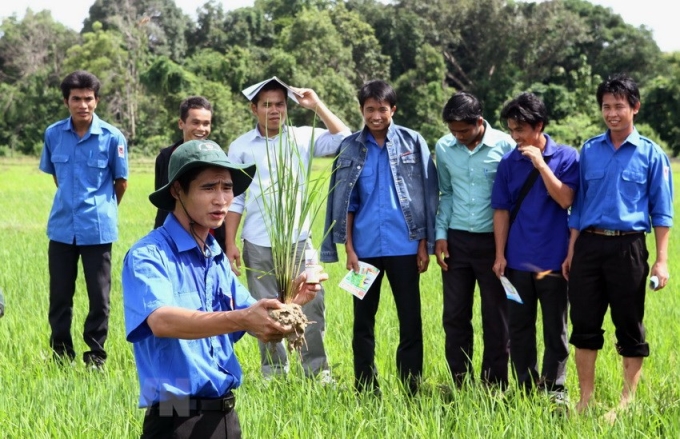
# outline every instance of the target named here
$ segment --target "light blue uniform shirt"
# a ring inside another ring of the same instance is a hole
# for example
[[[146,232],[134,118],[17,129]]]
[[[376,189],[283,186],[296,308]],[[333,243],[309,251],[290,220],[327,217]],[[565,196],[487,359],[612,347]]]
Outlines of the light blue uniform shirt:
[[[609,131],[586,141],[580,152],[580,185],[574,201],[569,219],[569,227],[580,231],[592,226],[598,228],[623,231],[641,231],[650,232],[652,226],[671,227],[673,222],[673,203],[672,174],[668,157],[656,143],[642,136],[635,129],[617,150],[610,140]]]
[[[81,138],[76,134],[70,117],[53,124],[46,129],[44,137],[44,146],[39,167],[44,172],[56,176],[58,186],[47,225],[48,239],[66,244],[93,245],[112,243],[118,239],[117,216],[118,209],[114,186],[114,179],[128,179],[127,144],[125,138],[117,128],[103,121],[95,114],[88,132]]]
[[[246,308],[256,302],[233,274],[228,261],[213,237],[209,235],[206,244],[212,256],[205,257],[192,236],[182,227],[173,214],[169,214],[162,226],[152,231],[131,247],[124,260],[122,275],[125,321],[127,340],[133,344],[140,386],[139,407],[147,407],[158,402],[185,397],[216,398],[239,386],[242,378],[242,371],[232,345],[245,334],[240,332],[193,340],[155,337],[147,323],[147,317],[158,308],[165,306],[179,307],[195,311],[227,311]]]
[[[435,145],[436,162],[439,180],[440,198],[436,226],[436,240],[447,239],[448,229],[479,233],[493,232],[493,210],[491,206],[491,195],[498,165],[502,157],[514,148],[515,143],[508,134],[490,127],[488,122],[484,121],[485,131],[481,141],[472,152],[464,145],[459,143],[451,133],[443,137]]]
[[[400,205],[390,166],[390,159],[387,146],[379,147],[372,135],[367,132],[366,137],[367,153],[366,160],[350,199],[348,212],[355,212],[353,232],[352,236],[354,249],[358,257],[362,258],[392,256],[415,255],[418,250],[419,241],[409,239],[409,230]],[[401,165],[401,160],[397,159],[397,163]]]

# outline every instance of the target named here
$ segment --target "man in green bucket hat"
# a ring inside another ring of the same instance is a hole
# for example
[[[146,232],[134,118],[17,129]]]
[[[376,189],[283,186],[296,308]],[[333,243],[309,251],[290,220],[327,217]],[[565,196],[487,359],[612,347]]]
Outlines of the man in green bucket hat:
[[[242,371],[234,352],[234,344],[247,332],[265,342],[279,341],[294,329],[275,322],[268,312],[283,305],[276,299],[255,300],[235,276],[225,255],[209,231],[222,225],[232,199],[246,190],[255,172],[255,166],[232,164],[218,144],[207,140],[193,140],[179,146],[172,155],[169,164],[169,183],[151,194],[148,199],[158,208],[171,211],[167,220],[132,246],[125,257],[122,276],[127,340],[133,345],[140,386],[139,406],[146,409],[142,437],[240,437],[241,431],[235,408],[234,390],[241,385]],[[297,278],[298,293],[294,301],[301,305],[313,299],[320,288],[319,284],[306,284],[304,274]]]

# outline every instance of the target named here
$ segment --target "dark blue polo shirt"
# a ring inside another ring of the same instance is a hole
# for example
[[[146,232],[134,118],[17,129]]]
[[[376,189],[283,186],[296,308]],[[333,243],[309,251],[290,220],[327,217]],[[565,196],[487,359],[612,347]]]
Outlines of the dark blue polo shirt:
[[[550,196],[540,175],[524,200],[509,232],[506,249],[507,267],[518,270],[531,271],[560,270],[567,253],[569,239],[568,210],[561,207]],[[491,198],[492,208],[512,211],[524,183],[534,167],[530,159],[523,156],[519,150],[515,149],[504,156],[499,164]],[[578,151],[570,146],[558,145],[545,133],[547,141],[543,156],[551,156],[548,166],[559,180],[566,184],[576,192],[579,181]]]

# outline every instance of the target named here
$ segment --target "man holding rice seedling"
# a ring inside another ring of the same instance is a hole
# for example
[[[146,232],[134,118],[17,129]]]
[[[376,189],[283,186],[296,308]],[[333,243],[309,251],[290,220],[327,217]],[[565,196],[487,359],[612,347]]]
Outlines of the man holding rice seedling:
[[[654,229],[656,248],[656,259],[651,269],[652,278],[659,282],[652,287],[660,291],[669,281],[668,256],[668,239],[673,220],[673,186],[669,158],[658,145],[640,134],[633,124],[641,106],[639,89],[634,80],[626,75],[618,74],[605,79],[598,87],[596,95],[608,131],[586,141],[580,151],[580,182],[569,220],[571,233],[568,253],[563,265],[563,272],[569,283],[570,318],[572,323],[571,344],[575,346],[575,359],[581,397],[576,406],[577,413],[589,408],[594,391],[596,358],[604,343],[602,324],[608,307],[615,327],[617,353],[622,356],[624,384],[617,409],[625,409],[633,400],[641,373],[643,358],[650,354],[643,323],[647,279],[650,272],[645,234]],[[615,419],[616,409],[607,414],[609,420]]]
[[[127,340],[133,345],[140,387],[139,407],[146,408],[142,438],[161,437],[186,438],[192,437],[241,438],[241,429],[235,406],[234,391],[242,382],[242,371],[234,352],[234,344],[247,332],[265,342],[277,342],[293,331],[292,327],[280,324],[269,313],[284,306],[276,299],[255,300],[236,278],[225,255],[209,231],[222,225],[232,199],[247,190],[256,166],[231,163],[220,146],[210,140],[193,140],[179,146],[171,156],[169,166],[169,182],[148,197],[157,208],[171,211],[163,225],[153,230],[129,249],[123,264],[122,278]],[[313,299],[321,287],[319,283],[308,284],[304,273],[293,281],[294,303],[302,305]],[[327,273],[320,273],[319,282],[327,279]]]
[[[380,272],[363,297],[353,296],[354,321],[352,346],[354,357],[355,387],[357,391],[381,395],[375,361],[375,319],[379,304],[381,283],[384,275],[388,278],[398,313],[400,340],[396,353],[396,364],[400,380],[408,393],[412,395],[418,391],[423,368],[423,344],[419,276],[427,270],[434,247],[434,222],[437,210],[438,190],[436,171],[428,145],[419,133],[393,123],[392,117],[396,110],[397,94],[389,84],[381,80],[373,80],[364,84],[358,92],[358,99],[365,124],[364,128],[348,137],[342,142],[340,154],[335,161],[331,178],[325,228],[327,234],[322,253],[322,262],[334,262],[338,260],[336,244],[344,244],[347,254],[346,269],[360,273],[360,261],[376,267]]]
[[[561,266],[567,253],[569,239],[568,214],[578,183],[578,151],[573,147],[557,144],[543,131],[549,120],[546,106],[540,98],[532,93],[522,93],[504,105],[500,118],[505,121],[512,137],[517,143],[517,148],[503,156],[499,164],[491,198],[491,205],[494,210],[493,223],[496,246],[496,259],[492,268],[499,278],[505,276],[518,292],[519,300],[508,300],[510,345],[510,356],[517,383],[522,390],[529,391],[536,388],[544,392],[557,404],[566,404],[566,369],[569,352],[567,340],[567,281],[562,275]],[[541,371],[539,375],[536,334],[537,305],[541,306],[544,350]]]
[[[443,325],[445,333],[445,355],[455,386],[462,386],[466,379],[472,379],[473,337],[472,319],[475,284],[479,284],[481,304],[484,349],[481,366],[482,383],[507,387],[508,377],[509,338],[506,295],[500,281],[492,270],[496,253],[493,229],[493,210],[491,206],[491,193],[498,165],[503,155],[514,149],[514,142],[509,135],[493,128],[483,117],[481,104],[476,97],[466,92],[456,92],[443,108],[443,118],[451,133],[441,138],[435,147],[440,192],[439,209],[437,216],[435,253],[442,271],[443,293]]]
[[[48,259],[50,280],[49,321],[51,329],[50,344],[55,358],[70,361],[76,357],[70,330],[73,314],[73,299],[75,292],[79,258],[81,259],[89,298],[89,310],[84,325],[83,338],[89,349],[83,356],[84,363],[95,368],[103,367],[107,357],[104,347],[108,332],[111,280],[111,252],[113,243],[118,237],[118,207],[127,188],[128,164],[126,139],[118,129],[100,119],[95,113],[99,98],[100,82],[97,77],[87,71],[75,71],[65,77],[61,84],[63,100],[70,113],[68,118],[52,124],[46,129],[40,167],[42,171],[52,175],[57,188],[47,226],[47,234],[49,238]]]
[[[237,163],[257,163],[257,171],[248,192],[235,198],[226,219],[227,253],[235,273],[240,274],[241,253],[236,243],[237,231],[243,215],[244,219],[240,237],[243,244],[243,260],[245,264],[248,286],[253,295],[258,298],[282,298],[281,293],[286,287],[279,282],[274,274],[276,270],[273,253],[273,243],[279,242],[273,234],[280,234],[282,225],[278,224],[277,214],[273,212],[274,198],[278,195],[289,198],[291,194],[274,194],[284,181],[307,167],[312,157],[331,156],[337,154],[341,140],[351,133],[345,124],[325,106],[313,90],[290,87],[277,78],[273,77],[245,89],[243,93],[250,102],[251,111],[256,120],[255,128],[239,137],[229,146],[228,155],[231,161]],[[303,312],[312,323],[305,329],[304,337],[306,341],[301,350],[302,365],[306,376],[316,377],[323,383],[332,382],[324,343],[325,321],[324,293],[323,288],[315,299],[304,307]],[[283,343],[271,344],[260,343],[261,369],[264,376],[270,377],[287,373],[289,368],[288,358]],[[316,113],[327,129],[291,126],[286,123],[287,111],[287,98]],[[295,236],[284,237],[295,253],[295,259],[297,267],[304,258],[304,251],[310,247],[310,218],[300,218],[296,228],[289,232]],[[289,162],[282,173],[275,161],[282,159]],[[283,202],[290,205],[284,209],[294,208],[297,202],[294,198]]]

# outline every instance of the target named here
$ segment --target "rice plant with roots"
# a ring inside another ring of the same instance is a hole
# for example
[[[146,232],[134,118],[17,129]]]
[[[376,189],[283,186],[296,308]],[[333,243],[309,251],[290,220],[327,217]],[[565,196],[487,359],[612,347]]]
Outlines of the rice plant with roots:
[[[304,328],[310,323],[302,311],[299,305],[292,303],[296,293],[297,279],[305,259],[296,256],[304,252],[305,240],[299,240],[301,231],[309,231],[326,200],[329,192],[328,184],[332,170],[332,165],[328,165],[322,172],[313,172],[315,137],[313,132],[310,142],[308,152],[300,151],[294,137],[294,131],[287,121],[280,126],[278,141],[266,144],[267,161],[270,172],[270,182],[263,181],[258,172],[259,184],[263,188],[261,197],[257,199],[264,214],[265,225],[269,235],[273,262],[273,273],[262,273],[261,275],[274,275],[279,289],[278,298],[286,305],[283,309],[271,311],[271,316],[284,324],[290,324],[297,330],[288,337],[289,349],[299,349],[304,343]]]

